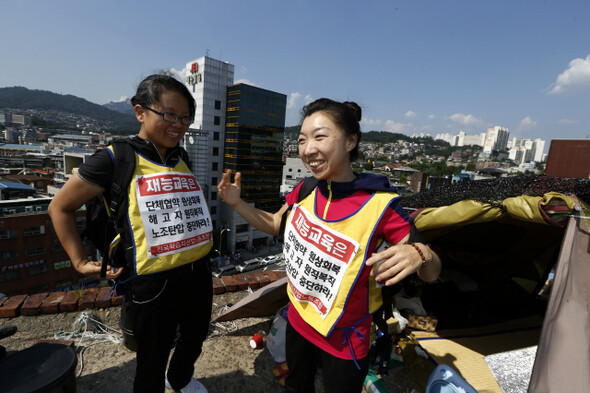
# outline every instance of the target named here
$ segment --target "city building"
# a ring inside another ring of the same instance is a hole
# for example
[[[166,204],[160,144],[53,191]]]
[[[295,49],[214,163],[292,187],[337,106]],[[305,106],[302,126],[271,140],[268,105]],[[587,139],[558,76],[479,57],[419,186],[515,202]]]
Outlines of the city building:
[[[484,144],[483,149],[483,154],[490,154],[495,151],[500,152],[507,150],[508,141],[510,133],[508,129],[503,127],[496,126],[493,128],[488,128],[486,135]]]
[[[590,139],[579,140],[569,139],[557,139],[551,141],[545,171],[546,175],[551,176],[577,177],[578,178],[590,179]]]
[[[7,110],[2,110],[0,113],[0,124],[13,125],[27,126],[31,126],[32,122],[32,117],[27,115],[12,113]]]
[[[285,165],[283,167],[282,183],[280,193],[284,195],[292,191],[296,185],[300,183],[303,179],[307,177],[312,176],[311,172],[307,169],[300,158],[291,157],[287,157],[285,161]]]
[[[224,140],[224,169],[242,173],[242,199],[260,209],[271,212],[278,211],[282,205],[280,198],[283,168],[282,156],[287,95],[244,84],[228,86],[227,93],[226,126]],[[233,252],[237,249],[247,249],[272,244],[272,236],[256,230],[250,226],[232,209],[226,205],[222,205],[220,227],[229,229],[228,240],[229,251]]]
[[[479,146],[484,146],[486,138],[486,133],[481,133],[478,135],[467,135],[464,131],[460,131],[458,135],[453,137],[451,144],[458,147],[474,145]]]
[[[203,189],[210,210],[214,228],[219,231],[226,228],[227,252],[234,252],[238,248],[256,247],[261,244],[270,244],[272,237],[254,230],[236,213],[218,199],[216,187],[225,168],[243,172],[242,197],[262,209],[272,211],[280,209],[280,188],[282,173],[282,149],[286,103],[286,95],[243,84],[234,84],[234,65],[205,56],[186,63],[185,83],[196,102],[195,120],[184,137],[183,144],[189,155],[193,172]]]
[[[35,189],[24,184],[7,182],[0,182],[0,292],[7,295],[30,294],[58,290],[66,290],[84,287],[97,284],[98,280],[90,280],[79,275],[72,266],[53,229],[52,222],[46,210],[52,198],[38,196]],[[76,213],[78,226],[81,230],[85,225],[85,212],[81,210]],[[89,244],[87,250],[89,256],[95,255],[95,249]]]
[[[545,162],[546,157],[544,153],[545,145],[545,141],[538,138],[534,140],[534,146],[533,161],[538,162]]]
[[[187,74],[184,80],[196,103],[195,120],[184,136],[183,145],[187,151],[192,164],[192,170],[201,186],[206,197],[214,227],[218,228],[218,210],[219,204],[216,187],[223,172],[224,143],[226,106],[227,86],[232,85],[234,76],[234,65],[204,56],[187,63],[186,66]]]

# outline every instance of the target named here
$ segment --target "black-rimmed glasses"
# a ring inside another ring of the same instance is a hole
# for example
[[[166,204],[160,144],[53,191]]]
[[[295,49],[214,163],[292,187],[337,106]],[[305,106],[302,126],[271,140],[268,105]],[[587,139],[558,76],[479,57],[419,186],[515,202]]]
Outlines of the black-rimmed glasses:
[[[172,124],[176,123],[180,120],[181,124],[185,125],[189,125],[193,123],[194,119],[193,117],[189,116],[177,116],[176,114],[165,112],[166,113],[160,112],[152,108],[145,106],[142,105],[142,108],[147,109],[161,116],[164,121]]]

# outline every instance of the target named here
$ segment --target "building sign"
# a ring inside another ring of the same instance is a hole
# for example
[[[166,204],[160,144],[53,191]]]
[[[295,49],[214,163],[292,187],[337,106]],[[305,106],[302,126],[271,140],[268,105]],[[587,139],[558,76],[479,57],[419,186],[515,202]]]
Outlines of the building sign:
[[[189,85],[195,85],[198,83],[202,82],[203,78],[203,77],[202,73],[198,73],[198,63],[196,62],[191,64],[190,73],[191,74],[186,77],[186,83]]]

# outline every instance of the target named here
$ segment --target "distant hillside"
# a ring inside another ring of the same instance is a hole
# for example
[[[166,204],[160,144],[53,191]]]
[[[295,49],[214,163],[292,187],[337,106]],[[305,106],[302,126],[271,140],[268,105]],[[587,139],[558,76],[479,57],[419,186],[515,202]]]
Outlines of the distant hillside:
[[[52,110],[87,116],[100,121],[109,121],[115,123],[118,128],[122,128],[137,127],[135,118],[128,114],[124,114],[119,112],[72,95],[64,95],[42,90],[31,90],[24,87],[7,87],[5,88],[0,88],[0,108],[27,109]]]
[[[361,141],[364,142],[393,143],[401,140],[406,141],[410,141],[418,143],[422,143],[426,142],[435,145],[446,146],[448,143],[437,141],[433,141],[432,138],[411,138],[410,136],[403,134],[384,131],[369,131],[367,132],[362,132]],[[285,127],[285,136],[289,136],[293,140],[297,139],[300,131],[300,126],[293,126],[289,127]]]
[[[105,104],[103,106],[109,109],[116,111],[120,113],[134,115],[134,110],[132,105],[131,104],[129,99],[125,100],[126,101],[112,102],[112,101]]]

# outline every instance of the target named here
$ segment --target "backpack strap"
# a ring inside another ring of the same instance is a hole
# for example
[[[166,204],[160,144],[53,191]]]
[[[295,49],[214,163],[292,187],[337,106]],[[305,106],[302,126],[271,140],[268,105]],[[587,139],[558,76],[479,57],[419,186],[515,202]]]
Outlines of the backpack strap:
[[[306,198],[317,187],[318,181],[315,177],[309,177],[304,179],[300,188],[297,198],[297,202],[299,202]],[[292,208],[292,205],[290,205],[281,218],[280,227],[279,233],[277,237],[277,241],[281,243],[284,241],[284,233],[286,225],[286,220],[288,215]]]
[[[109,195],[109,200],[105,200],[109,217],[106,227],[115,226],[118,233],[122,234],[125,228],[121,223],[120,215],[123,214],[125,209],[120,208],[125,205],[127,198],[127,190],[135,169],[135,152],[128,138],[123,138],[112,141],[111,145],[113,149],[114,159],[113,177]],[[110,240],[103,245],[103,256],[100,275],[101,279],[106,276],[106,268],[110,261],[109,254]]]

